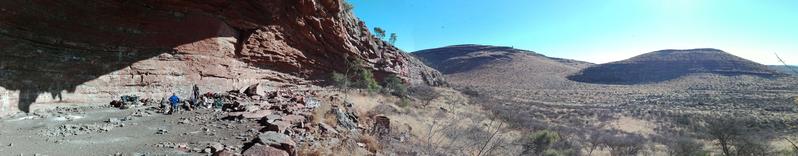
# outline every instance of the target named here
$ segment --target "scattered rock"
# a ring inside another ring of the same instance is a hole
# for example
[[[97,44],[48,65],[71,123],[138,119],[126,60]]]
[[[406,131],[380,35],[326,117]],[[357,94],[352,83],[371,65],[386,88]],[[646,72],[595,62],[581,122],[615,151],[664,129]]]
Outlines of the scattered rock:
[[[270,110],[256,110],[258,111],[242,113],[241,115],[243,118],[250,119],[259,119],[267,116],[272,114],[272,111]]]
[[[169,133],[168,132],[168,131],[164,129],[157,129],[159,130],[155,133],[161,135]]]
[[[321,102],[317,100],[313,97],[306,97],[305,100],[305,106],[308,108],[312,108],[310,109],[316,108],[321,106]]]
[[[338,121],[339,126],[343,127],[350,130],[354,130],[358,127],[357,122],[357,116],[350,112],[347,112],[341,111],[341,109],[337,107],[334,107],[332,110],[334,114],[335,114]]]

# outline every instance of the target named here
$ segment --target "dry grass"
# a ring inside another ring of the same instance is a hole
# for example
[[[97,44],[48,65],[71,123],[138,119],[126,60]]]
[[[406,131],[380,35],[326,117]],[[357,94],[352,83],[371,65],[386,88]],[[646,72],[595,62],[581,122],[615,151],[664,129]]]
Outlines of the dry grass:
[[[371,135],[361,135],[359,139],[357,141],[365,144],[365,147],[369,152],[376,153],[382,149],[381,147],[382,147],[379,141],[375,136]]]

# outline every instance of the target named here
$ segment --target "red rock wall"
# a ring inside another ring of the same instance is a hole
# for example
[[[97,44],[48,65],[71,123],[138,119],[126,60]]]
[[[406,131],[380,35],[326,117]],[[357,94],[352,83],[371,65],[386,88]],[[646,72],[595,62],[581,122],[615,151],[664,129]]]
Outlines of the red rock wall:
[[[375,38],[367,30],[365,24],[359,21],[350,13],[343,11],[339,0],[218,0],[200,1],[178,0],[155,0],[133,1],[117,0],[97,1],[79,0],[69,1],[47,0],[27,1],[0,1],[0,114],[20,110],[27,111],[31,104],[63,104],[78,103],[103,104],[123,94],[136,94],[152,97],[165,95],[174,92],[186,95],[191,85],[198,84],[202,89],[227,90],[242,87],[258,82],[278,84],[322,84],[332,71],[343,70],[345,58],[365,60],[379,77],[391,74],[398,74],[410,83],[438,85],[443,83],[441,75],[414,58]]]

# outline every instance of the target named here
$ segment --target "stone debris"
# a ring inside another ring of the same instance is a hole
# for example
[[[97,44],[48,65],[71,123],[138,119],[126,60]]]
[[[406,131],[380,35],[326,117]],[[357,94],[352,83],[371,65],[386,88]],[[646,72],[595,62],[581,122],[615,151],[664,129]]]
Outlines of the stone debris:
[[[298,147],[308,146],[312,148],[320,145],[327,146],[341,144],[349,134],[358,134],[367,130],[380,136],[390,133],[390,119],[384,116],[377,116],[374,122],[374,127],[359,125],[360,120],[372,121],[368,119],[358,119],[358,115],[352,109],[353,104],[337,95],[331,96],[319,96],[316,91],[297,91],[272,87],[264,84],[256,84],[238,90],[216,93],[209,92],[204,94],[195,93],[194,102],[183,104],[180,114],[201,109],[213,109],[217,116],[211,117],[200,115],[193,117],[180,118],[172,122],[177,125],[203,125],[195,131],[180,132],[180,136],[202,135],[211,136],[216,136],[216,130],[233,129],[241,123],[256,122],[260,125],[247,126],[248,131],[231,135],[227,135],[222,139],[216,141],[231,139],[252,144],[249,148],[242,152],[243,145],[226,146],[219,142],[183,143],[174,143],[164,142],[154,145],[163,148],[170,148],[189,153],[193,152],[211,155],[236,155],[240,153],[244,155],[287,155],[296,154]],[[165,112],[172,107],[162,103],[161,109],[156,105],[146,108],[138,109],[131,115],[121,119],[117,118],[110,118],[106,123],[112,127],[106,129],[123,126],[124,121],[131,120],[135,117],[139,117],[157,115],[156,112]],[[331,125],[323,122],[311,123],[310,119],[315,119],[318,113],[316,109],[323,108],[324,102],[329,99],[331,105],[325,114],[334,116],[336,124]],[[136,106],[128,103],[133,99],[137,99],[137,96],[128,96],[117,102],[121,106]],[[170,133],[165,129],[158,129],[154,134],[165,135]]]
[[[118,126],[117,125],[111,124],[98,124],[80,124],[79,125],[73,124],[65,124],[54,128],[48,129],[43,131],[42,134],[46,136],[59,136],[63,137],[68,136],[78,135],[94,133],[100,133],[109,131]]]

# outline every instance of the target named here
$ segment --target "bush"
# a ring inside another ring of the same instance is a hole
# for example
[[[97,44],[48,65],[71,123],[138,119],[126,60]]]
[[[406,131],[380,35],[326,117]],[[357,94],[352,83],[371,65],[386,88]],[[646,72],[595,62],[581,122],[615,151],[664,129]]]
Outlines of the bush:
[[[369,70],[363,69],[361,69],[358,73],[355,83],[355,87],[363,89],[367,89],[367,91],[372,93],[375,92],[379,91],[381,87],[378,84],[374,78],[374,77],[373,73]]]
[[[526,143],[524,143],[524,149],[523,153],[526,154],[530,154],[539,155],[544,154],[544,152],[548,150],[555,142],[559,141],[560,137],[560,135],[556,132],[548,130],[543,130],[541,131],[535,132],[528,136]]]
[[[385,89],[384,91],[391,94],[396,96],[403,97],[407,95],[407,88],[404,84],[400,78],[395,75],[390,75],[384,79],[383,85]]]
[[[625,134],[616,136],[608,137],[606,141],[606,145],[609,149],[611,155],[616,156],[631,156],[638,155],[643,149],[646,141],[644,137],[640,135],[634,134]]]

